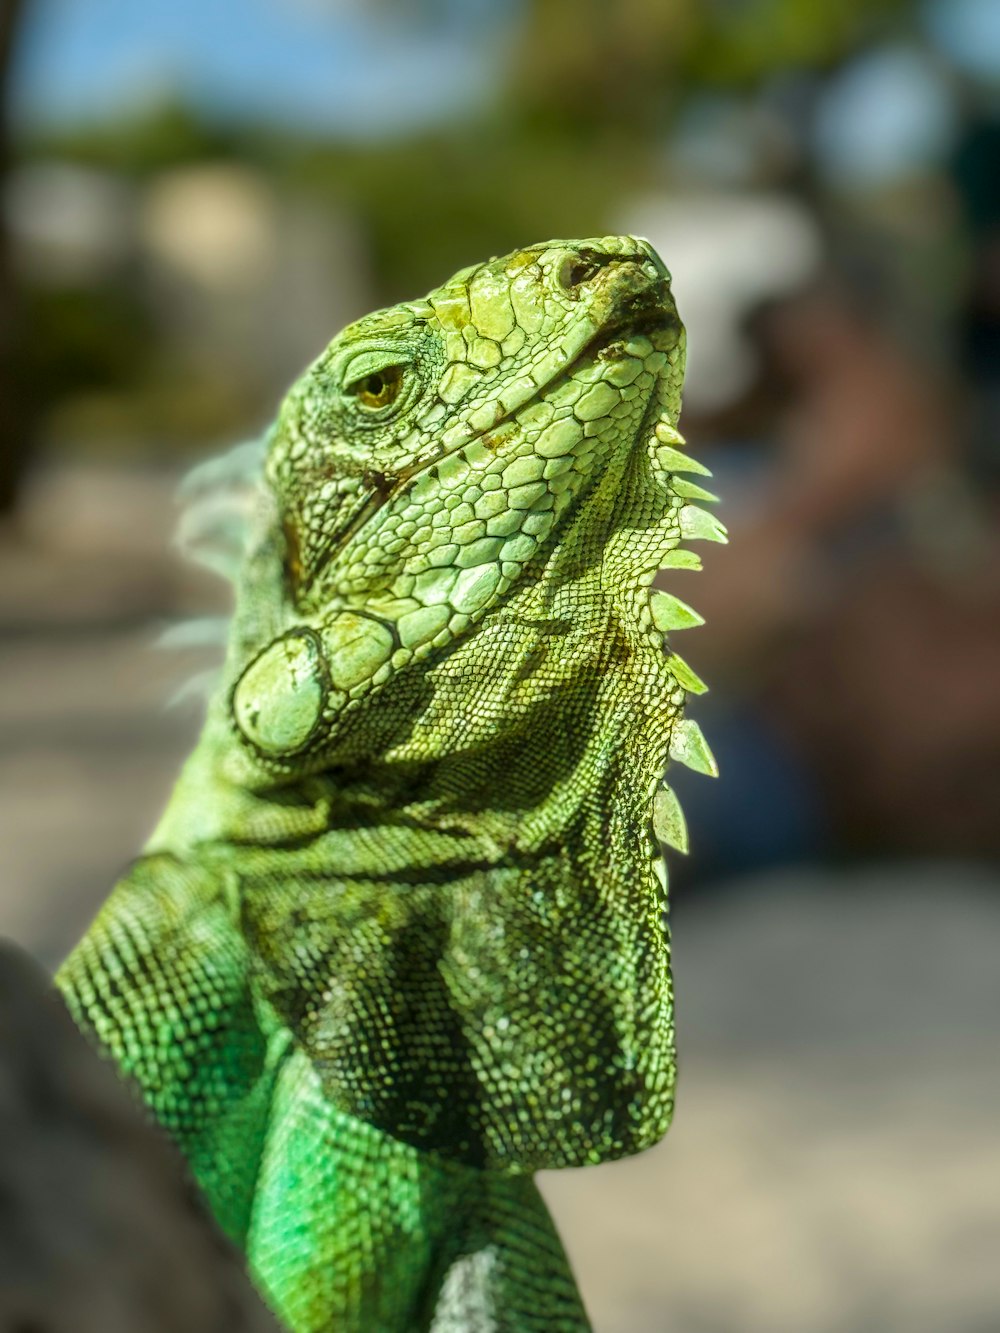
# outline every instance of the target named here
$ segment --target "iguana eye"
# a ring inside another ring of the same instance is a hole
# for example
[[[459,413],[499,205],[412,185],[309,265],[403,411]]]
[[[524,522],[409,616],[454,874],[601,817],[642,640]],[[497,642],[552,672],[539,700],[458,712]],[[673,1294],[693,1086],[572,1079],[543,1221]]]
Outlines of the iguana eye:
[[[376,410],[391,404],[398,396],[402,387],[405,367],[401,365],[393,365],[365,375],[347,385],[345,391],[356,398],[359,403],[366,408]]]

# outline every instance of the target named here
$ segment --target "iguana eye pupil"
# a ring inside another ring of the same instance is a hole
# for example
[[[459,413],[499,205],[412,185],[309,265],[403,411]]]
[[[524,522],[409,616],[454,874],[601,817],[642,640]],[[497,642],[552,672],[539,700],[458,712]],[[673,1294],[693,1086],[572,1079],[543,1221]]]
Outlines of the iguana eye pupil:
[[[397,397],[402,386],[404,368],[400,366],[391,366],[364,376],[352,384],[348,386],[348,392],[353,393],[362,405],[371,409],[381,408],[393,402]]]

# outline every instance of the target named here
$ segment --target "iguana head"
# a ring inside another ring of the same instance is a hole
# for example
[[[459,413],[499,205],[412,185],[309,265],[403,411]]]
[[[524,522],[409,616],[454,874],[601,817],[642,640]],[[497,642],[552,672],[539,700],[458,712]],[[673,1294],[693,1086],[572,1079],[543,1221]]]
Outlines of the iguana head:
[[[425,299],[369,315],[341,332],[290,392],[272,436],[267,471],[283,535],[286,632],[274,635],[237,682],[232,704],[239,731],[266,762],[327,750],[342,720],[396,674],[448,648],[531,584],[535,619],[556,618],[557,587],[614,556],[623,529],[645,529],[622,573],[631,590],[649,582],[667,548],[680,537],[680,502],[664,488],[664,453],[674,455],[684,345],[665,267],[648,243],[628,236],[581,241],[552,241],[462,271]],[[603,612],[586,599],[577,609],[576,627],[599,633]]]
[[[649,406],[676,414],[683,366],[680,332],[665,268],[647,244],[630,237],[578,243],[553,242],[464,270],[426,299],[372,314],[341,332],[293,390],[283,408],[268,467],[283,512],[295,598],[300,606],[320,606],[326,598],[414,597],[406,572],[493,566],[500,582],[503,565],[525,564],[516,552],[538,549],[537,539],[500,550],[525,529],[512,523],[490,523],[502,512],[521,515],[561,512],[606,459],[608,448],[633,443]],[[459,593],[455,611],[475,614],[490,597],[485,579],[472,600]],[[568,474],[571,482],[553,488],[546,483]],[[443,574],[434,591],[446,595]]]

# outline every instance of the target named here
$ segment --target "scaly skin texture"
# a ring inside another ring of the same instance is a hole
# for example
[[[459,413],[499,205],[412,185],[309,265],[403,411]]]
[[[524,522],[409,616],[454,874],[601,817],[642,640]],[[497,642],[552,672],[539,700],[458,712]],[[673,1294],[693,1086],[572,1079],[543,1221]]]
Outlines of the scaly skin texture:
[[[702,683],[663,643],[663,632],[699,622],[689,607],[648,587],[661,565],[695,566],[682,538],[722,538],[720,525],[692,501],[710,497],[680,474],[705,471],[678,449],[683,340],[662,262],[644,241],[617,237],[539,245],[461,272],[426,299],[377,313],[344,330],[291,390],[272,431],[223,671],[199,744],[152,839],[57,978],[78,1020],[114,1058],[185,1154],[220,1223],[243,1247],[264,1295],[295,1333],[323,1330],[576,1330],[588,1327],[565,1257],[530,1175],[536,1169],[602,1161],[645,1149],[667,1130],[676,1070],[661,839],[684,847],[683,817],[661,778],[668,756],[709,772],[715,763],[682,704]]]

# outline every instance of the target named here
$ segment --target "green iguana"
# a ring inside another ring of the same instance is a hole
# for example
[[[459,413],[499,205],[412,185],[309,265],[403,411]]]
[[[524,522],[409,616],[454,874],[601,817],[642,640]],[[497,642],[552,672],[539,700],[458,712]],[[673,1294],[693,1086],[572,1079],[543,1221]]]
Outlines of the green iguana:
[[[159,827],[57,976],[74,1015],[125,1073],[182,1151],[222,1228],[244,1248],[258,1288],[294,1333],[328,1330],[577,1330],[589,1327],[566,1258],[530,1173],[630,1155],[661,1138],[672,1114],[675,1067],[662,840],[684,847],[683,816],[661,777],[668,757],[709,773],[715,762],[682,704],[703,683],[663,642],[663,632],[701,622],[688,606],[649,587],[660,566],[696,568],[683,538],[722,539],[723,529],[696,502],[713,498],[682,475],[707,471],[683,453],[677,427],[684,341],[662,262],[643,240],[612,238],[540,244],[462,271],[427,298],[364,317],[340,334],[292,388],[273,427],[238,589],[221,687]]]

